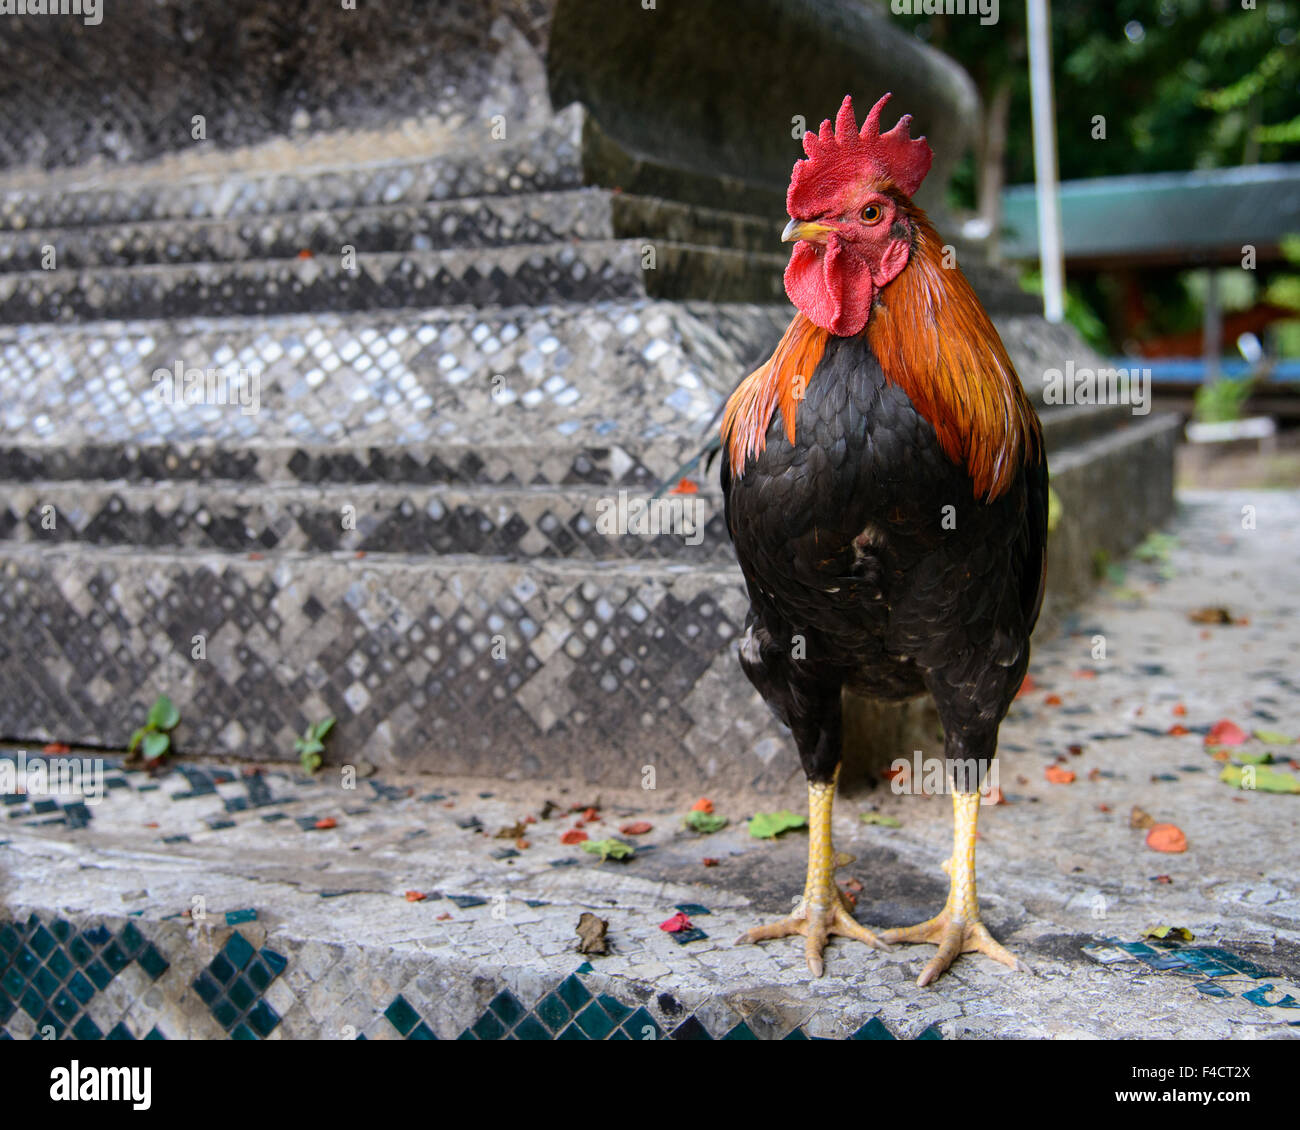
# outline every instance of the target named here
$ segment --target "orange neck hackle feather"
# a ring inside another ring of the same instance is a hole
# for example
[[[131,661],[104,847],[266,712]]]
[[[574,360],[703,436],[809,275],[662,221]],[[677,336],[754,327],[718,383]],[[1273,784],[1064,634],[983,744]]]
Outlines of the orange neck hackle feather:
[[[882,293],[866,327],[867,339],[888,380],[901,388],[935,431],[939,443],[949,458],[965,467],[972,480],[974,496],[990,503],[1008,489],[1026,462],[1041,461],[1041,428],[997,331],[963,273],[955,264],[945,267],[942,241],[921,210],[908,208],[917,235],[908,265]]]
[[[900,387],[933,428],[944,452],[971,475],[974,496],[990,503],[1007,490],[1026,461],[1041,460],[1040,426],[995,328],[960,269],[944,267],[942,242],[922,211],[907,207],[917,235],[907,267],[881,291],[863,332],[888,381]],[[763,450],[774,411],[780,409],[787,438],[793,444],[798,405],[826,348],[830,334],[798,312],[771,357],[740,384],[726,406],[721,428],[732,474],[738,477]]]
[[[800,312],[796,314],[770,358],[740,383],[728,401],[721,425],[721,432],[733,474],[740,475],[749,459],[757,459],[765,447],[767,432],[774,412],[779,406],[788,441],[794,443],[797,408],[821,359],[830,336],[829,331],[818,326]]]

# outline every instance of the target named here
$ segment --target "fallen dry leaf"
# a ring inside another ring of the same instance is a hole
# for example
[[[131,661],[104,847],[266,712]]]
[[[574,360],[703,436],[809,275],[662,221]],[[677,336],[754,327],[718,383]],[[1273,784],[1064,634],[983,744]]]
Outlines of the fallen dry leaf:
[[[1174,706],[1172,710],[1173,715],[1178,716],[1186,716],[1187,712],[1187,708],[1184,704],[1180,703]]]
[[[409,902],[415,902],[424,901],[427,897],[426,893],[416,890],[409,890],[405,892],[405,899]]]
[[[1134,805],[1131,810],[1129,823],[1130,829],[1146,829],[1152,827],[1155,823],[1154,818],[1147,812],[1139,806]]]
[[[589,838],[586,832],[575,828],[564,832],[561,837],[561,843],[568,845],[581,843],[585,841]]]
[[[681,478],[676,485],[667,493],[672,494],[696,494],[699,490],[698,484],[687,478]]]
[[[333,818],[323,818],[316,821],[314,827],[319,830],[327,830],[337,827],[337,821]]]
[[[1062,702],[1060,695],[1054,694],[1048,694],[1044,699],[1044,704],[1050,706],[1060,706]]]
[[[1181,724],[1173,724],[1166,733],[1170,736],[1184,736],[1192,732]]]
[[[1146,840],[1147,846],[1157,851],[1168,853],[1180,853],[1186,851],[1188,845],[1186,837],[1182,830],[1175,825],[1166,823],[1155,823],[1150,827]]]
[[[705,867],[714,867],[719,864],[719,860],[711,857],[704,857],[701,864]]]
[[[688,916],[683,912],[679,911],[668,919],[660,924],[659,928],[665,932],[674,933],[693,928]]]
[[[648,833],[653,830],[653,825],[648,822],[642,821],[638,821],[623,825],[620,829],[621,833],[627,835],[643,835]]]
[[[1234,620],[1229,610],[1221,606],[1206,606],[1192,611],[1188,615],[1189,620],[1195,623],[1227,625],[1233,624]]]
[[[589,912],[585,912],[580,915],[575,931],[579,937],[578,952],[583,954],[602,955],[609,953],[607,938],[608,922]]]
[[[49,755],[60,755],[70,753],[70,747],[66,744],[59,742],[55,742],[44,745],[42,753]]]
[[[714,810],[713,802],[707,798],[701,798],[691,806],[691,811],[699,811],[708,814],[712,814]]]
[[[1076,779],[1075,773],[1069,770],[1063,769],[1056,765],[1051,765],[1046,768],[1045,772],[1046,778],[1050,783],[1059,784],[1068,784],[1073,783]]]

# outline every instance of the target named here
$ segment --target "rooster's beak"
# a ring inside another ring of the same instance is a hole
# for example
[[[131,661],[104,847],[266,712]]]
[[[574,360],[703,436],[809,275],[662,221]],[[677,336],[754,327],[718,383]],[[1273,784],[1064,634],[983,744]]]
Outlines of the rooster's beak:
[[[782,235],[782,242],[791,242],[804,240],[819,243],[825,243],[828,235],[835,230],[833,227],[812,221],[803,221],[791,219],[784,229]]]

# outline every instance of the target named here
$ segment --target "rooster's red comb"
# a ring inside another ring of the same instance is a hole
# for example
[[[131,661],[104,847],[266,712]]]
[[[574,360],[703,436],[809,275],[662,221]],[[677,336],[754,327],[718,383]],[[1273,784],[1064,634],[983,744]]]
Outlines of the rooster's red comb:
[[[887,93],[874,104],[859,132],[850,95],[846,95],[836,117],[833,133],[830,120],[823,120],[819,133],[805,132],[802,143],[808,159],[796,161],[787,195],[787,210],[793,218],[810,218],[829,209],[843,188],[866,175],[891,182],[909,197],[916,192],[931,166],[934,155],[924,138],[910,138],[911,115],[903,115],[892,129],[882,135],[879,131],[881,113],[892,95]]]

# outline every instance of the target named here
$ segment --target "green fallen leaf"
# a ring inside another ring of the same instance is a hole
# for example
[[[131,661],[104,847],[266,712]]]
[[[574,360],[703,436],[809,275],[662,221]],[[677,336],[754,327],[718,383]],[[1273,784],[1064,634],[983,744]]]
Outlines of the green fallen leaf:
[[[1196,940],[1193,932],[1188,928],[1180,926],[1160,925],[1149,927],[1142,931],[1142,937],[1166,940],[1175,940],[1189,942]]]
[[[1177,538],[1173,535],[1156,532],[1152,532],[1133,552],[1133,556],[1138,560],[1150,563],[1167,561],[1171,551],[1177,544]]]
[[[629,844],[614,838],[608,838],[600,841],[586,840],[581,845],[582,850],[595,854],[599,854],[602,862],[612,858],[616,860],[620,860],[632,857],[635,853],[635,849]]]
[[[1256,752],[1238,751],[1237,756],[1242,763],[1253,765],[1270,764],[1273,762],[1273,757],[1271,752],[1267,751]]]
[[[147,725],[159,730],[169,730],[175,727],[180,719],[179,712],[168,696],[160,695],[151,707],[147,717]]]
[[[684,823],[687,828],[700,834],[710,834],[719,831],[727,825],[728,818],[719,814],[693,810],[684,817]]]
[[[748,823],[749,834],[757,838],[774,838],[786,831],[806,826],[806,818],[789,810],[783,810],[776,812],[755,814]]]
[[[1287,745],[1292,744],[1295,740],[1287,735],[1276,731],[1262,730],[1254,730],[1254,736],[1260,741],[1272,745]]]
[[[875,825],[891,828],[897,828],[901,827],[901,823],[898,818],[891,816],[878,813],[862,813],[861,819],[864,824]]]
[[[151,731],[144,734],[142,746],[144,757],[148,760],[154,760],[164,755],[170,746],[170,738],[166,733]]]
[[[1239,789],[1277,793],[1300,793],[1300,779],[1287,772],[1271,769],[1265,766],[1253,766],[1225,765],[1218,779]]]

